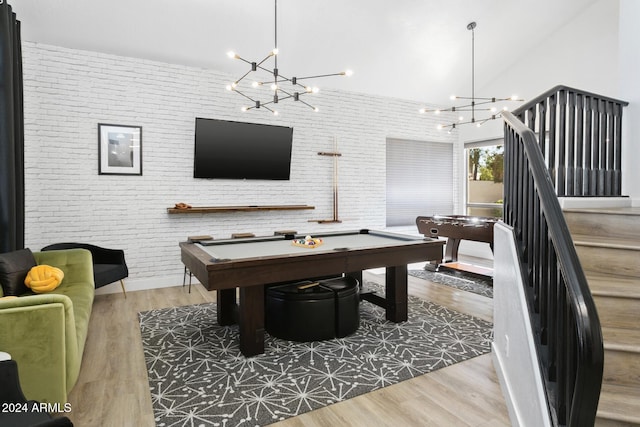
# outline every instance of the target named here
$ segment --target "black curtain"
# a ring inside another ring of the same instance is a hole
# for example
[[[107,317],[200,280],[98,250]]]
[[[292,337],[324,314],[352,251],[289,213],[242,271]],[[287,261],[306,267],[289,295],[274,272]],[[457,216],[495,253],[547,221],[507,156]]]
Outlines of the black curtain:
[[[16,250],[24,247],[24,133],[23,106],[22,55],[20,33],[20,23],[13,12],[11,7],[6,1],[0,0],[0,253]]]

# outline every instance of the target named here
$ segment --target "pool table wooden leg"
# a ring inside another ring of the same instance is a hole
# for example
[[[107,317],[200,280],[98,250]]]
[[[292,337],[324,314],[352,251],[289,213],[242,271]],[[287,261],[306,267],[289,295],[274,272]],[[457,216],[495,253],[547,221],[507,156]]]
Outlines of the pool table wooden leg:
[[[407,274],[407,265],[401,266],[386,267],[385,291],[386,303],[386,319],[395,323],[407,321],[408,317],[408,297]]]
[[[240,287],[240,303],[238,313],[239,317],[240,341],[240,350],[244,356],[248,357],[264,353],[265,317],[265,304],[264,302],[265,292],[263,284],[258,286]]]
[[[345,273],[346,276],[349,276],[357,280],[360,288],[362,288],[363,284],[363,274],[361,270],[359,271]]]
[[[237,315],[236,288],[230,289],[216,290],[217,314],[217,320],[219,325],[226,326],[234,324],[238,322]]]

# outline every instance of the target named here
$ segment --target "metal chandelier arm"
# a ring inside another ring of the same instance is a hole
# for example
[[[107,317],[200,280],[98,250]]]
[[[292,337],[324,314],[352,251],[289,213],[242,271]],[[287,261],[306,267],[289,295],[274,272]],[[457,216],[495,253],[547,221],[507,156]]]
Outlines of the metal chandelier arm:
[[[312,79],[319,78],[327,77],[340,76],[348,76],[350,72],[348,71],[342,71],[342,72],[327,74],[318,75],[301,77],[297,77],[298,80]]]
[[[509,98],[475,98],[478,99],[487,99],[484,101],[467,104],[451,107],[444,109],[429,109],[425,108],[422,112],[439,112],[451,112],[468,111],[472,111],[472,109],[467,109],[489,104],[501,101],[524,101],[520,99],[514,99],[511,97]],[[476,111],[492,111],[488,108],[479,109],[475,108]],[[472,98],[462,98],[456,99],[470,99]]]
[[[301,93],[299,92],[290,93],[282,89],[278,89],[287,95],[286,97],[279,99],[282,100],[293,98],[295,102],[296,101],[301,103],[307,106],[315,111],[318,111],[318,108],[308,103],[301,99],[300,100],[300,96],[304,94],[309,92],[306,91]]]

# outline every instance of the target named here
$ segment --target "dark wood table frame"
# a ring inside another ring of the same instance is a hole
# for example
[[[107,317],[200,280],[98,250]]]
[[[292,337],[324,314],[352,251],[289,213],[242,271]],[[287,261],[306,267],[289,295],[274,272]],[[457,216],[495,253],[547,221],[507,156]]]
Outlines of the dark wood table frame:
[[[423,239],[383,232],[361,230],[356,232],[318,234],[313,237],[327,237],[338,234],[375,234],[389,238],[389,244],[362,248],[334,250],[330,252],[304,253],[299,256],[294,255],[250,258],[217,261],[199,245],[187,242],[180,243],[182,262],[208,290],[217,292],[217,321],[221,325],[239,324],[240,340],[240,350],[246,357],[264,353],[264,325],[265,309],[264,305],[265,285],[334,275],[347,274],[362,282],[362,270],[386,266],[385,298],[372,294],[363,294],[361,298],[385,308],[387,320],[394,322],[407,321],[407,264],[417,262],[434,260],[441,261],[444,241],[427,238]],[[217,241],[221,244],[240,244],[258,239],[244,239],[241,241]],[[269,239],[286,239],[288,236],[274,236]],[[237,288],[240,301],[235,301]]]

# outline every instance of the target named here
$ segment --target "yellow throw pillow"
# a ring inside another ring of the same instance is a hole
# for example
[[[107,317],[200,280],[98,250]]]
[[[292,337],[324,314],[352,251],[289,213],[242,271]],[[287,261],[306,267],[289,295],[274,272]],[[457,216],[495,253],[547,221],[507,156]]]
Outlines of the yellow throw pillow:
[[[37,265],[30,270],[25,279],[25,285],[30,288],[36,293],[43,293],[51,291],[57,288],[64,278],[64,274],[61,269],[47,265]]]

